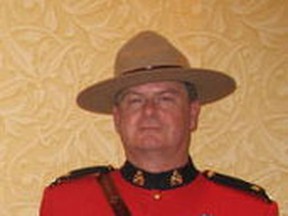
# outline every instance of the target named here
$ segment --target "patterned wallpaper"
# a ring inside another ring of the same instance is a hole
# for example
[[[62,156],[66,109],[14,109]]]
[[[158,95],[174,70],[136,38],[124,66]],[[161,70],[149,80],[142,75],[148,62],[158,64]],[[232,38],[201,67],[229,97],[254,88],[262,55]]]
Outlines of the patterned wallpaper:
[[[95,115],[81,110],[75,105],[75,98],[79,90],[92,83],[112,76],[113,61],[117,49],[130,37],[141,30],[151,29],[165,35],[184,52],[188,55],[192,65],[222,70],[236,78],[239,89],[230,97],[214,104],[203,107],[200,125],[192,140],[191,151],[195,162],[200,169],[211,169],[240,177],[264,186],[270,195],[279,202],[282,216],[288,216],[288,46],[288,1],[281,0],[121,0],[0,0],[0,156],[0,216],[26,216],[37,215],[43,188],[56,177],[72,169],[99,164],[111,164],[118,167],[124,159],[120,141],[114,131],[110,116]]]

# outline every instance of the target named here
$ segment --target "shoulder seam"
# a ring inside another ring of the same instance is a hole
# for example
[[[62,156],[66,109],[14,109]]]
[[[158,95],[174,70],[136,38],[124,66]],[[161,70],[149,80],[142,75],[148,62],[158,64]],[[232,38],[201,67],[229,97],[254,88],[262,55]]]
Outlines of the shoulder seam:
[[[203,175],[209,180],[218,184],[219,184],[233,188],[247,193],[253,196],[260,198],[267,203],[271,203],[272,201],[266,193],[264,189],[261,187],[255,184],[247,182],[241,179],[218,173],[215,172],[210,170],[208,170],[203,172]]]
[[[59,177],[54,180],[49,186],[49,187],[53,187],[61,184],[75,179],[79,179],[86,176],[92,175],[96,176],[101,174],[108,173],[114,170],[115,169],[111,166],[94,166],[92,167],[87,167],[74,170],[71,171],[66,174]]]

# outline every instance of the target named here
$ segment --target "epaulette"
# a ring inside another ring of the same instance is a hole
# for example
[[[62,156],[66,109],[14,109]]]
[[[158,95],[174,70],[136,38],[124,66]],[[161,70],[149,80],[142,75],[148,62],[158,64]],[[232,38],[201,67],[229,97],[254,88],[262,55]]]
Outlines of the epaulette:
[[[268,203],[270,203],[272,202],[268,195],[266,194],[265,190],[261,187],[255,184],[250,183],[238,178],[233,177],[221,174],[209,170],[202,173],[208,179],[214,182],[227,186],[243,191],[259,198],[263,200]]]
[[[99,175],[108,173],[114,170],[115,169],[111,166],[95,166],[93,167],[87,167],[74,170],[71,171],[67,174],[59,177],[54,181],[50,184],[50,188],[52,185],[52,187],[74,179],[76,179],[89,175]]]

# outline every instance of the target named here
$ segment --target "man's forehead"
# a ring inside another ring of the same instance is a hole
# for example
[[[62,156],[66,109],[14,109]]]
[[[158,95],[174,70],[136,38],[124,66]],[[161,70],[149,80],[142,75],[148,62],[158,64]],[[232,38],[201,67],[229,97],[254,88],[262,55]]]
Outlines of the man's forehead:
[[[186,87],[185,86],[184,82],[176,81],[158,81],[156,82],[152,82],[141,84],[124,89],[116,94],[115,97],[114,101],[116,104],[120,102],[123,98],[129,95],[143,95],[150,96],[157,95],[165,93],[171,93],[181,95],[188,95],[188,92]]]

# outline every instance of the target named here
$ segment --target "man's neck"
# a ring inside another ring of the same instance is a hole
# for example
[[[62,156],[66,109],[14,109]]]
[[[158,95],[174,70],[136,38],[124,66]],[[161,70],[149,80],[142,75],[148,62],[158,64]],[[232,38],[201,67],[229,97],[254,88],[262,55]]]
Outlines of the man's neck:
[[[142,169],[148,172],[155,173],[163,172],[174,169],[180,167],[184,165],[188,162],[189,158],[189,155],[181,155],[181,156],[176,154],[172,155],[168,155],[168,156],[162,153],[158,154],[152,153],[154,154],[143,154],[143,153],[140,155],[127,155],[127,160],[137,167]]]

